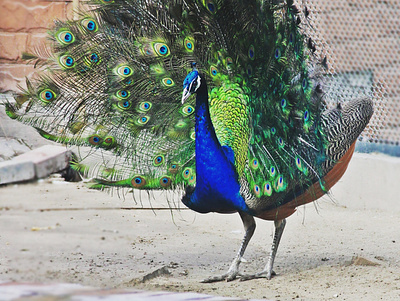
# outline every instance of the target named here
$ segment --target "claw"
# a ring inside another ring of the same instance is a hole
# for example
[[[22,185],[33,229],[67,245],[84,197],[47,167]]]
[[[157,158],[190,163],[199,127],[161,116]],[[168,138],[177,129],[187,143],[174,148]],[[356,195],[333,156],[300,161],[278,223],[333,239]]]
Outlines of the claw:
[[[220,276],[213,276],[205,279],[200,282],[203,283],[211,283],[216,282],[225,281],[229,282],[235,280],[238,276],[240,277],[244,276],[243,275],[237,272],[229,272]]]
[[[255,274],[249,274],[243,275],[240,277],[240,281],[246,281],[254,279],[263,278],[267,278],[265,279],[269,280],[274,276],[277,274],[273,271],[263,271]]]

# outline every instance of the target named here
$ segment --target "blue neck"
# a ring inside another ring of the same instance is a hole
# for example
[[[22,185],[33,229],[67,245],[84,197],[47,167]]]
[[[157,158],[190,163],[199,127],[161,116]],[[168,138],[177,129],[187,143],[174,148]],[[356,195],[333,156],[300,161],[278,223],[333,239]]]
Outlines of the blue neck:
[[[204,82],[197,92],[196,103],[195,131],[196,135],[195,145],[196,151],[196,189],[188,190],[182,200],[187,206],[193,210],[203,213],[212,212],[223,212],[249,211],[243,199],[239,193],[240,187],[238,177],[231,154],[234,152],[228,147],[221,147],[216,135],[210,116],[208,104],[208,95],[207,88]]]

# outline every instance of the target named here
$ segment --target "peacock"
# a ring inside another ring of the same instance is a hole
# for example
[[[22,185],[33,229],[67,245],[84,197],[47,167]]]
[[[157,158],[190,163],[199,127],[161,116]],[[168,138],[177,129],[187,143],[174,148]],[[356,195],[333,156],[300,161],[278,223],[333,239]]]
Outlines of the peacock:
[[[56,21],[49,33],[49,44],[23,56],[42,69],[33,78],[25,80],[27,88],[16,95],[14,104],[8,103],[5,108],[9,116],[33,127],[45,138],[67,145],[90,148],[84,157],[70,164],[76,171],[92,177],[91,188],[103,189],[171,190],[181,192],[184,205],[197,212],[239,213],[246,231],[239,251],[225,274],[208,278],[204,282],[239,279],[270,278],[274,275],[273,264],[287,219],[299,206],[316,200],[326,193],[343,175],[352,156],[356,139],[367,125],[373,112],[372,99],[363,97],[329,108],[323,88],[327,59],[317,57],[312,39],[305,34],[301,13],[292,0],[136,0],[89,0],[85,9],[80,9],[78,20]],[[240,274],[239,266],[246,248],[255,230],[255,218],[274,221],[275,231],[271,249],[265,269],[252,275]]]

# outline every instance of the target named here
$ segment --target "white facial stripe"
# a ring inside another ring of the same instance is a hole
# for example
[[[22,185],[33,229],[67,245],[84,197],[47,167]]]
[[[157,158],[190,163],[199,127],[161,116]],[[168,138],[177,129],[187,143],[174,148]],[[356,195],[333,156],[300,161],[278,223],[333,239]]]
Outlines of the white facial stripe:
[[[199,76],[197,77],[197,81],[196,92],[199,87],[200,87],[201,83],[201,77]]]

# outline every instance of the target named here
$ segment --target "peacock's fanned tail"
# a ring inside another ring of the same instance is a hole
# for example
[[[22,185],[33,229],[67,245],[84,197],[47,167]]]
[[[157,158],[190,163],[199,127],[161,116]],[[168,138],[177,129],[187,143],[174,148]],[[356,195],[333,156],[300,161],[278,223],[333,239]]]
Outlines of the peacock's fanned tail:
[[[88,11],[82,11],[78,21],[57,21],[50,33],[51,56],[46,57],[47,51],[25,56],[44,69],[34,80],[27,80],[27,89],[16,98],[16,105],[8,104],[8,115],[36,128],[45,138],[65,144],[92,147],[88,155],[97,161],[91,165],[80,162],[73,163],[76,169],[95,177],[94,188],[131,187],[141,189],[181,189],[187,186],[196,186],[195,146],[195,98],[191,97],[181,105],[182,83],[194,62],[208,83],[210,115],[220,146],[233,151],[227,155],[235,167],[241,187],[240,192],[250,209],[256,212],[278,207],[291,201],[317,183],[325,191],[324,177],[346,152],[367,123],[372,112],[372,104],[367,100],[348,107],[325,111],[321,80],[325,62],[318,61],[307,37],[303,33],[298,10],[291,0],[285,2],[250,0],[233,1],[223,0],[140,0],[90,0]]]

